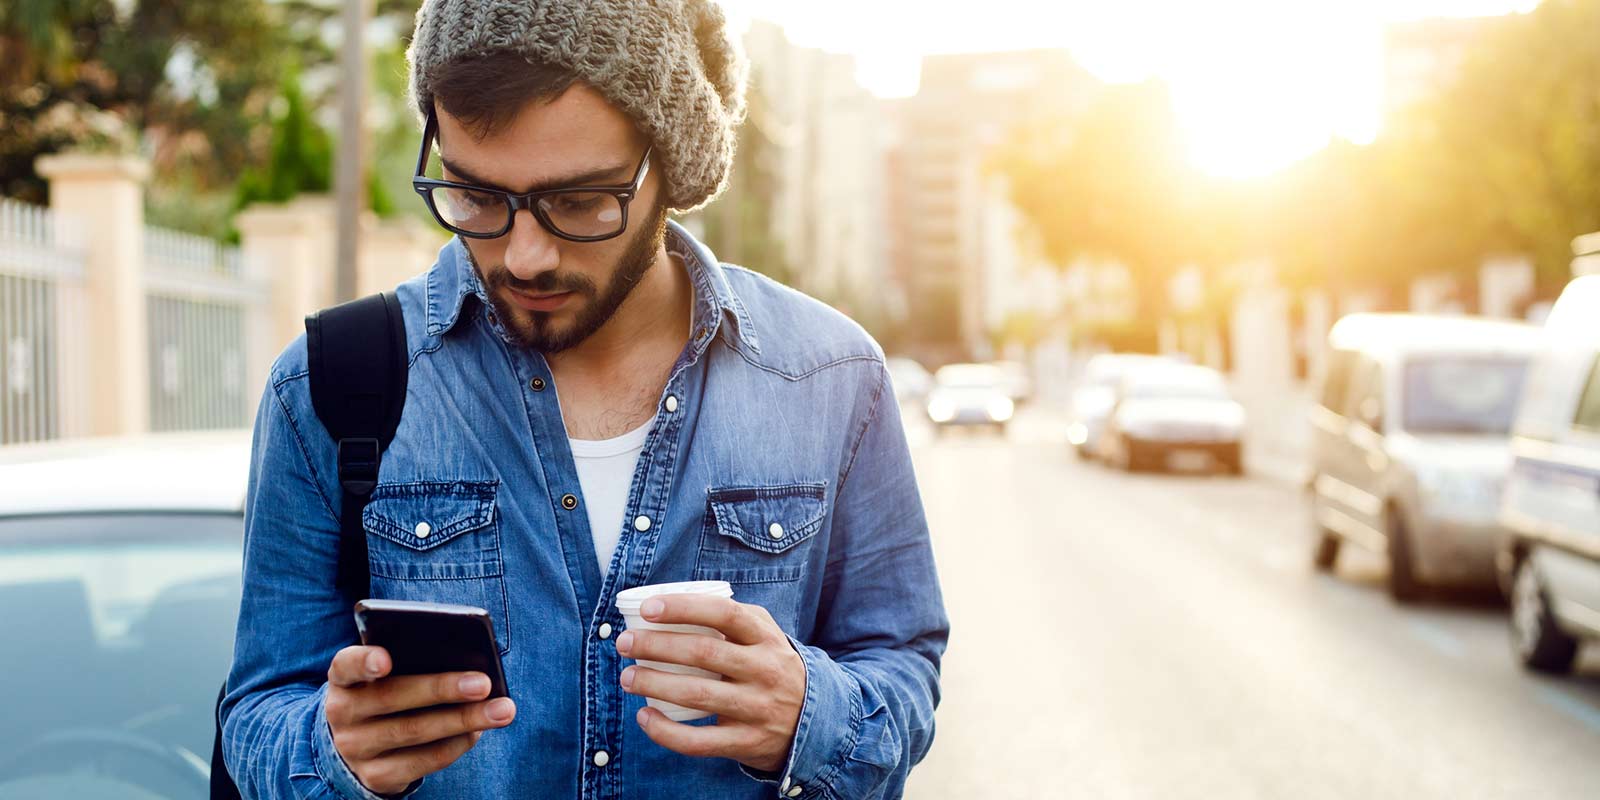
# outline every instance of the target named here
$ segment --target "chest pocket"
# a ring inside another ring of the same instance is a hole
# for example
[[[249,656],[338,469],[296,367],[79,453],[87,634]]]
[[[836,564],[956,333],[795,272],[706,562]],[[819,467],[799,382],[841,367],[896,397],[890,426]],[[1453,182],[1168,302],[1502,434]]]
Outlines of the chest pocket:
[[[454,481],[378,485],[363,512],[363,525],[367,535],[372,592],[376,598],[428,601],[476,606],[487,610],[492,618],[497,642],[502,655],[510,651],[510,630],[496,501],[497,481]]]
[[[709,512],[702,535],[695,576],[698,580],[725,580],[735,585],[795,581],[803,574],[815,534],[822,528],[826,513],[825,484],[819,482],[760,487],[738,487],[714,489],[709,492]]]

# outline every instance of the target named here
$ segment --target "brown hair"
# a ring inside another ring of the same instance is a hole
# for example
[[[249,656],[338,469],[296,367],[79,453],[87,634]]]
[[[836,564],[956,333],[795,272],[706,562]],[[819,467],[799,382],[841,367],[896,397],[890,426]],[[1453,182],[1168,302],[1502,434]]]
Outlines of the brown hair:
[[[460,122],[473,137],[482,139],[504,128],[530,103],[549,101],[557,98],[576,82],[576,75],[564,68],[537,62],[513,51],[500,51],[482,55],[474,55],[454,60],[439,68],[433,83],[433,94],[442,109]]]

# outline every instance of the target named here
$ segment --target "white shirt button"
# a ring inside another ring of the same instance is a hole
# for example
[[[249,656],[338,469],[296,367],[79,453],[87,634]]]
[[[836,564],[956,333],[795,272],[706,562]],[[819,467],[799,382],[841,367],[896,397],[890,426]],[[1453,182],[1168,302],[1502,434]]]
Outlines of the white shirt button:
[[[669,395],[665,401],[665,408],[670,413],[676,412],[679,405],[678,399],[673,395]]]
[[[603,623],[598,629],[598,635],[601,640],[609,639],[612,633],[612,626],[608,623]]]
[[[418,522],[414,529],[415,536],[420,539],[425,539],[431,534],[431,526],[425,521],[423,522]]]
[[[787,793],[787,797],[793,798],[799,796],[803,790],[802,786],[796,784]]]
[[[775,540],[784,538],[785,532],[783,526],[776,522],[774,522],[769,525],[768,532],[770,537]]]
[[[779,794],[786,794],[791,785],[791,778],[785,775],[779,787]]]
[[[651,525],[651,521],[648,516],[640,515],[634,521],[634,526],[637,531],[643,532],[648,530]]]
[[[596,767],[605,767],[609,762],[610,758],[608,752],[601,750],[597,750],[593,756],[593,762]]]

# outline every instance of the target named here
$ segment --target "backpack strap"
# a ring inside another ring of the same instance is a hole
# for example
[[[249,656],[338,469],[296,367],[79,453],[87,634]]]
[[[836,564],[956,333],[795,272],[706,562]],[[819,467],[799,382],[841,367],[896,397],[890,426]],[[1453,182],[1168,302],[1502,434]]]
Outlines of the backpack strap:
[[[338,479],[342,488],[341,535],[338,563],[338,587],[351,604],[369,594],[369,582],[366,539],[360,516],[377,482],[381,455],[393,439],[404,406],[408,367],[405,327],[399,300],[393,292],[384,292],[320,311],[305,318],[311,393],[314,410],[335,443]]]
[[[398,298],[393,292],[384,292],[317,312],[305,318],[312,403],[316,413],[336,444],[338,478],[342,487],[341,526],[336,586],[351,604],[367,596],[370,587],[365,533],[361,522],[362,512],[377,481],[381,454],[394,438],[404,405],[408,374],[408,357],[404,320]],[[217,723],[211,764],[210,791],[211,800],[240,800],[240,794],[222,755],[220,706],[226,691],[225,684],[219,691],[214,715]]]

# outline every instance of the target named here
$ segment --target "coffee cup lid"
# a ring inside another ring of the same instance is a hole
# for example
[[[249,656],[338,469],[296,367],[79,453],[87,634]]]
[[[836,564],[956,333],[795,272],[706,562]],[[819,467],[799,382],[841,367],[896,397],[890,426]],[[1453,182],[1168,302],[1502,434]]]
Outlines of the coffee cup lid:
[[[699,594],[731,598],[733,593],[729,582],[717,580],[695,581],[655,584],[630,588],[616,594],[616,605],[620,608],[626,607],[637,608],[644,600],[655,596],[673,594]]]

